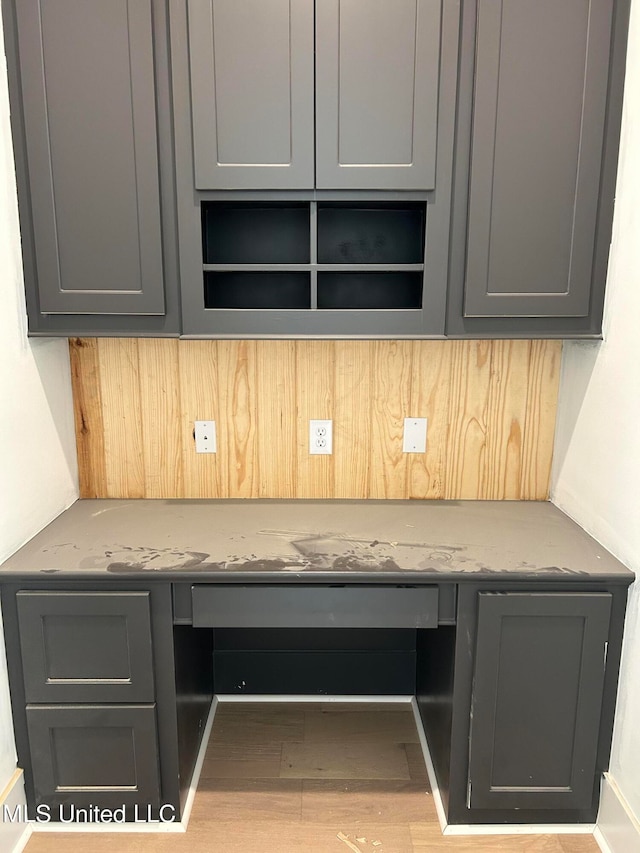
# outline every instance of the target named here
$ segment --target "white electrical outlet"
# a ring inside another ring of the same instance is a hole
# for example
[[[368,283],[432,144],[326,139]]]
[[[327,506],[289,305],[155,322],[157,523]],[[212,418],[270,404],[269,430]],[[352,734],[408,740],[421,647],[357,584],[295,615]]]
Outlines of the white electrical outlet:
[[[215,421],[194,421],[194,428],[195,448],[197,453],[216,453],[217,449],[216,430]]]
[[[332,420],[328,419],[324,420],[309,420],[309,454],[323,454],[328,455],[332,454]]]
[[[404,418],[403,453],[426,453],[427,423],[427,418]]]

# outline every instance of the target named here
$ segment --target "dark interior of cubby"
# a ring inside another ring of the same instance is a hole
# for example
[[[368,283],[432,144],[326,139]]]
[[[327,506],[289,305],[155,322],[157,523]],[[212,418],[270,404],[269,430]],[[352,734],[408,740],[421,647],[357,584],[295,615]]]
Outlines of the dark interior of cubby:
[[[408,203],[355,203],[319,202],[317,210],[318,232],[317,239],[319,264],[407,264],[424,263],[425,204],[421,202]]]
[[[422,304],[423,273],[419,271],[406,271],[384,272],[352,271],[341,272],[318,271],[317,309],[420,309]]]
[[[305,202],[202,202],[203,259],[205,264],[258,264],[281,263],[310,263],[310,227],[309,204]]]
[[[302,271],[253,272],[239,271],[209,271],[204,273],[204,295],[205,309],[307,309],[311,308],[310,283],[310,273]]]

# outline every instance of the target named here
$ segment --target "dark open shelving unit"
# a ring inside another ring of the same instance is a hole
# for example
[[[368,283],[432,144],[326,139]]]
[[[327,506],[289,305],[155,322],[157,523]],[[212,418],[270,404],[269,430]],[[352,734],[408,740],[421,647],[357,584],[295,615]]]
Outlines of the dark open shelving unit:
[[[262,201],[203,201],[201,205],[204,297],[204,306],[206,310],[319,312],[336,311],[421,311],[423,303],[426,202]]]

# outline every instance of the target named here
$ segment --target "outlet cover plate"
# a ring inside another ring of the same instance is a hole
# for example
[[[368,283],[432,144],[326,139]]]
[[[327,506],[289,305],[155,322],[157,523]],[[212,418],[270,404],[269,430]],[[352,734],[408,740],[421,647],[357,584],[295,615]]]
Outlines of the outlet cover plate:
[[[209,421],[194,421],[194,428],[195,448],[197,453],[217,453],[216,425],[214,420]]]
[[[403,453],[426,453],[427,426],[427,418],[404,418],[403,449]]]
[[[313,419],[309,421],[309,454],[315,454],[332,455],[332,420],[328,419]]]

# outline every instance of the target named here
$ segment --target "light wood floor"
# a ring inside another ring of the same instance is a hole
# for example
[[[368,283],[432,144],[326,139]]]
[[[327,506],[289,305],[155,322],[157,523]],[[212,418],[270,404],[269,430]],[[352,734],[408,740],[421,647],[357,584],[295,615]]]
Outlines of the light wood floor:
[[[413,719],[409,705],[261,704],[224,704],[218,707],[187,834],[160,835],[122,834],[34,834],[26,847],[27,853],[113,853],[294,853],[442,853],[504,853],[598,853],[599,848],[590,835],[442,837],[440,830]]]

